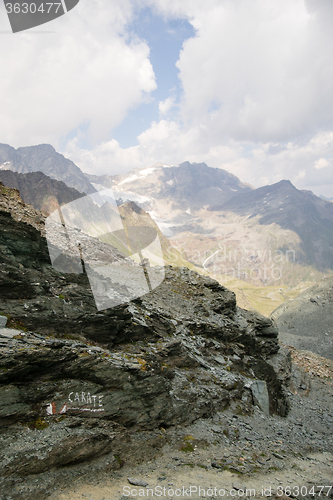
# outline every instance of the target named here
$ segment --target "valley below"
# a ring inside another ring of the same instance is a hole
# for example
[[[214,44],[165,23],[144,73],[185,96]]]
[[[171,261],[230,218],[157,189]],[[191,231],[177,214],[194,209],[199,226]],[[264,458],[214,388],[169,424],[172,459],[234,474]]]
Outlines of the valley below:
[[[177,167],[159,164],[120,176],[88,176],[48,145],[16,149],[0,145],[3,176],[15,186],[0,185],[0,500],[112,500],[143,498],[251,498],[296,499],[333,498],[333,453],[332,204],[293,187],[289,180],[255,190],[226,171],[186,162]],[[16,186],[26,186],[24,193],[30,203],[30,187],[38,181],[40,187],[35,207],[23,201]],[[102,198],[96,190],[112,189],[116,197]],[[52,180],[34,171],[41,168],[54,175]],[[59,181],[65,168],[69,189]]]

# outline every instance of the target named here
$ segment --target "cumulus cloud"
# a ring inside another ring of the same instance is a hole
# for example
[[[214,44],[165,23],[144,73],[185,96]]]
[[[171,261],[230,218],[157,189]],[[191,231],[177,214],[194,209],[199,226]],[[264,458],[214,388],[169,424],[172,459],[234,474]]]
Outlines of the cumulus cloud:
[[[317,170],[319,170],[323,168],[326,168],[331,165],[330,164],[327,159],[323,158],[321,158],[315,162],[315,165],[314,165]]]
[[[41,36],[25,34],[10,38],[6,50],[1,49],[2,71],[0,86],[3,97],[0,130],[3,141],[18,145],[41,142],[52,142],[56,147],[58,139],[72,134],[63,152],[86,171],[112,174],[161,161],[174,165],[185,160],[203,161],[214,167],[225,168],[256,187],[288,178],[298,187],[333,196],[332,160],[333,154],[333,34],[331,27],[333,4],[331,0],[225,0],[121,0],[90,0],[79,4],[65,20],[54,22],[55,34]],[[142,102],[156,87],[154,71],[150,61],[148,44],[129,31],[129,24],[138,9],[149,6],[158,15],[189,20],[195,30],[195,35],[184,42],[177,64],[182,95],[179,104],[167,94],[158,104],[160,118],[139,134],[136,145],[123,149],[112,137],[112,130],[123,121],[129,110]],[[88,139],[91,144],[83,149],[82,143]]]
[[[288,141],[333,125],[333,95],[329,90],[333,82],[332,33],[328,32],[324,9],[310,14],[302,0],[291,2],[287,0],[275,1],[255,0],[251,2],[236,0],[233,2],[219,2],[210,9],[202,9],[200,17],[194,17],[192,21],[197,30],[197,36],[186,41],[177,64],[184,92],[183,115],[188,124],[197,123],[207,126],[215,142],[227,137],[240,140],[267,141]]]
[[[2,72],[0,83],[2,119],[0,123],[1,140],[16,146],[35,144],[39,142],[50,142],[56,146],[60,138],[78,129],[85,130],[88,139],[93,145],[110,137],[111,130],[121,123],[129,109],[137,105],[143,100],[145,95],[156,88],[155,77],[149,58],[149,48],[146,42],[135,38],[129,39],[126,28],[133,15],[133,7],[130,1],[112,2],[105,0],[89,0],[89,2],[80,2],[74,10],[52,23],[52,28],[56,32],[42,35],[26,32],[6,37],[6,44],[0,45],[0,57]]]
[[[160,101],[158,106],[160,114],[163,116],[167,115],[175,105],[175,98],[173,97],[169,97],[163,101]]]
[[[324,151],[328,158],[333,158],[333,132],[325,133],[318,133],[308,141],[302,142],[289,142],[285,144],[275,143],[257,143],[236,141],[231,139],[226,141],[221,145],[208,148],[200,133],[200,129],[191,128],[185,132],[181,130],[178,123],[165,120],[161,120],[139,136],[139,145],[124,149],[120,147],[118,142],[113,140],[104,143],[91,151],[79,149],[72,140],[65,154],[72,159],[85,171],[90,173],[107,174],[112,175],[121,172],[126,172],[136,167],[148,166],[160,161],[167,164],[177,164],[187,160],[193,162],[205,162],[211,167],[222,168],[238,176],[242,181],[250,184],[255,187],[278,182],[283,179],[289,179],[297,188],[311,190],[318,195],[322,194],[331,197],[333,192],[333,168],[331,162],[321,156]],[[318,170],[317,166],[320,159],[319,165],[326,165]]]

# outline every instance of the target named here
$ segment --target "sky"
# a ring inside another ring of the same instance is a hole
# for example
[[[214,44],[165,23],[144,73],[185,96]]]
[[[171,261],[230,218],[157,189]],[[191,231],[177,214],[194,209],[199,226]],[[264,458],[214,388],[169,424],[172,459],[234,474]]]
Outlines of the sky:
[[[67,14],[45,25],[12,35],[2,1],[0,5],[0,111],[0,141],[16,147],[49,143],[88,173],[113,175],[157,163],[178,164],[184,161],[205,162],[210,166],[227,170],[255,187],[288,179],[298,188],[312,190],[315,194],[333,197],[333,34],[331,27],[333,0],[164,0],[80,0],[79,4]]]

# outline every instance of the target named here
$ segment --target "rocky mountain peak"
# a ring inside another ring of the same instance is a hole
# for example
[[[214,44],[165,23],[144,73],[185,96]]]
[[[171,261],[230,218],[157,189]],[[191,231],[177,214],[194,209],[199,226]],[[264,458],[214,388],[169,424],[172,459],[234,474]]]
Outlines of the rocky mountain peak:
[[[51,154],[57,153],[55,149],[52,145],[48,144],[41,144],[34,146],[30,146],[28,150],[26,147],[21,147],[16,150],[18,153],[24,156],[28,156],[26,152],[29,152],[29,155],[40,154],[53,155]]]
[[[56,152],[52,145],[46,144],[15,149],[5,144],[0,144],[0,169],[11,170],[21,173],[34,172],[40,171],[52,178],[64,182],[70,187],[77,189],[79,192],[89,194],[96,191],[84,175],[82,171],[70,160],[66,158],[61,154]]]
[[[208,167],[205,163],[196,163],[184,162],[177,166],[170,166],[159,163],[147,168],[137,168],[126,174],[120,175],[107,179],[103,176],[88,176],[94,183],[111,187],[116,192],[118,197],[124,200],[134,197],[136,202],[146,210],[161,213],[167,206],[175,211],[182,212],[188,211],[195,212],[215,203],[222,203],[231,197],[237,192],[246,192],[252,189],[243,183],[235,176],[221,169]]]

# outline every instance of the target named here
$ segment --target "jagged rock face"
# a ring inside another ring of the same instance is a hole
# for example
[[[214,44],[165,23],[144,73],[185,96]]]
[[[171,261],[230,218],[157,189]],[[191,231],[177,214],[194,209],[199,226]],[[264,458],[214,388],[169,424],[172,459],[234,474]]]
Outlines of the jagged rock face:
[[[43,144],[35,146],[23,147],[17,149],[5,144],[0,144],[0,169],[8,170],[12,170],[19,173],[36,172],[40,171],[54,179],[65,182],[69,186],[76,189],[80,192],[89,194],[96,191],[79,168],[71,161],[55,151],[55,150],[50,144]]]
[[[24,202],[32,205],[37,209],[47,214],[49,214],[60,206],[66,204],[83,196],[83,194],[72,188],[70,188],[63,182],[52,179],[41,172],[31,172],[23,174],[15,172],[11,170],[0,170],[0,179],[6,187],[18,189],[21,197]]]
[[[86,274],[62,274],[51,268],[46,241],[39,230],[27,223],[13,219],[10,213],[3,211],[0,215],[0,312],[8,316],[7,329],[0,329],[0,430],[6,442],[2,463],[8,476],[15,473],[29,474],[90,458],[95,455],[108,453],[112,447],[115,425],[131,429],[152,429],[191,422],[232,405],[240,412],[250,412],[254,403],[261,405],[263,410],[283,416],[288,412],[288,402],[281,382],[287,382],[290,359],[286,353],[279,351],[278,332],[270,320],[237,307],[235,295],[215,281],[184,268],[167,267],[165,281],[150,293],[132,302],[98,313]],[[31,426],[45,425],[50,445],[31,443],[20,425]],[[25,447],[19,458],[10,449],[8,433]],[[258,386],[268,401],[258,396]],[[58,414],[66,404],[66,414]],[[64,424],[73,430],[66,434]],[[64,451],[60,455],[56,447]]]
[[[27,224],[14,221],[7,212],[0,215],[0,223],[4,229],[1,233],[1,243],[2,251],[0,267],[2,271],[2,279],[0,285],[0,302],[2,309],[6,309],[6,301],[10,298],[10,310],[12,318],[23,322],[26,328],[44,333],[61,335],[75,333],[110,346],[142,336],[149,338],[170,335],[182,329],[191,334],[217,338],[229,342],[241,342],[246,349],[262,355],[268,355],[278,352],[277,332],[269,319],[236,308],[235,294],[210,278],[202,277],[186,268],[176,270],[169,267],[165,281],[158,288],[132,304],[117,307],[97,314],[90,288],[85,275],[68,274],[64,275],[57,272],[50,266],[46,241],[37,230]]]
[[[166,278],[160,286],[145,296],[133,302],[97,313],[92,294],[86,276],[73,274],[61,275],[49,265],[46,241],[37,230],[26,224],[14,221],[8,214],[3,213],[0,218],[1,230],[0,297],[0,310],[10,314],[12,323],[17,322],[28,330],[47,335],[66,336],[75,335],[84,341],[91,340],[108,348],[135,341],[170,341],[172,337],[181,338],[185,345],[193,338],[201,338],[200,342],[219,342],[218,351],[226,355],[258,356],[261,360],[278,352],[277,331],[270,320],[240,309],[236,305],[235,295],[210,278],[203,277],[185,268],[179,269],[167,268]],[[191,363],[197,366],[204,366],[208,362],[190,356]]]

